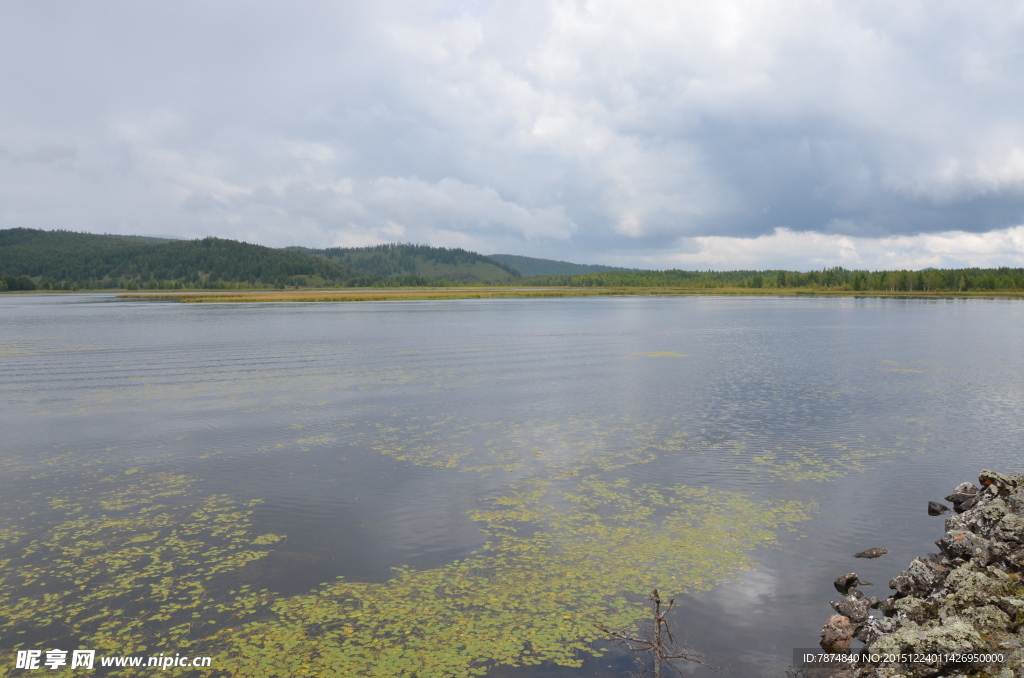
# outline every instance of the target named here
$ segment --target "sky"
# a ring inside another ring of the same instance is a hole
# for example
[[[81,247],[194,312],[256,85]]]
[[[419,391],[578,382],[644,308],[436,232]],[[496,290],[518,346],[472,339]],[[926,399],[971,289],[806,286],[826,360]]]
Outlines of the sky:
[[[75,3],[36,0],[0,3],[0,229],[19,227],[196,238],[211,235],[273,246],[332,247],[407,242],[629,267],[705,269],[907,268],[1024,265],[1024,4],[1017,2],[764,0],[576,1],[390,0],[275,3],[227,0]]]

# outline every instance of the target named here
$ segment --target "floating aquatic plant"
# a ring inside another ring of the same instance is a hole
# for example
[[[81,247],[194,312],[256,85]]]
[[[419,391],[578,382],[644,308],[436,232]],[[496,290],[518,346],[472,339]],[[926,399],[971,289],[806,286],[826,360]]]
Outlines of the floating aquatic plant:
[[[191,497],[188,491],[194,479],[186,475],[163,473],[133,475],[132,484],[97,493],[93,499],[50,499],[46,508],[19,519],[8,517],[0,531],[0,637],[10,641],[44,638],[49,647],[74,645],[109,655],[182,651],[209,632],[203,629],[224,609],[252,607],[252,596],[219,601],[211,587],[220,578],[267,554],[267,546],[281,539],[276,535],[253,536],[251,522],[253,502],[242,503],[223,495]],[[0,664],[0,675],[6,675],[8,667]]]
[[[621,416],[577,417],[516,422],[462,422],[449,418],[383,421],[337,442],[332,433],[319,431],[282,448],[300,453],[311,445],[358,445],[409,463],[487,474],[514,470],[516,481],[469,513],[486,538],[483,547],[467,557],[428,571],[399,567],[387,582],[365,583],[340,578],[301,595],[286,596],[238,582],[243,569],[269,552],[283,537],[259,531],[253,523],[254,500],[197,493],[195,477],[148,471],[130,458],[113,473],[95,459],[87,463],[90,489],[78,487],[21,519],[9,508],[0,532],[0,636],[92,648],[109,655],[179,652],[216,657],[211,672],[237,675],[466,676],[483,674],[496,665],[519,666],[545,662],[572,667],[605,648],[599,627],[625,628],[645,614],[641,594],[656,587],[667,595],[704,590],[753,568],[756,548],[776,543],[777,533],[809,518],[814,502],[762,502],[749,495],[680,485],[658,486],[617,478],[623,468],[688,450],[742,458],[760,471],[795,480],[825,480],[864,469],[865,460],[895,451],[869,450],[851,440],[848,448],[774,450],[750,457],[754,439],[733,440],[708,429],[691,441],[674,419],[635,421]],[[49,461],[66,471],[72,459],[60,451]]]
[[[644,614],[643,604],[633,594],[655,585],[667,592],[698,592],[755,566],[749,552],[759,545],[775,543],[776,530],[808,518],[807,507],[799,503],[760,504],[746,495],[683,487],[631,486],[625,479],[611,482],[589,474],[568,488],[549,480],[526,481],[471,515],[489,538],[481,551],[441,568],[419,571],[399,567],[392,579],[381,584],[336,581],[308,594],[278,599],[260,618],[219,633],[209,642],[221,650],[218,659],[238,676],[319,675],[451,677],[481,675],[494,665],[520,666],[546,662],[579,667],[584,656],[602,654],[598,625],[627,626]]]
[[[213,674],[227,669],[234,675],[470,676],[500,664],[513,666],[549,662],[576,667],[585,655],[601,654],[599,625],[626,626],[644,613],[635,593],[657,586],[667,592],[700,591],[755,566],[750,554],[757,546],[774,543],[776,531],[807,518],[807,507],[799,503],[761,504],[747,495],[680,486],[665,488],[607,479],[605,471],[636,460],[636,450],[625,450],[620,460],[605,452],[564,459],[550,477],[520,481],[470,514],[487,538],[479,552],[441,568],[419,571],[400,567],[386,583],[366,583],[338,580],[301,595],[287,597],[236,583],[240,569],[265,556],[282,536],[258,533],[252,523],[253,501],[194,494],[195,479],[186,475],[140,471],[101,478],[94,495],[77,489],[73,498],[55,498],[30,520],[9,518],[0,531],[3,549],[0,589],[0,635],[94,649],[108,655],[178,652],[215,655]],[[667,443],[647,441],[652,450]]]

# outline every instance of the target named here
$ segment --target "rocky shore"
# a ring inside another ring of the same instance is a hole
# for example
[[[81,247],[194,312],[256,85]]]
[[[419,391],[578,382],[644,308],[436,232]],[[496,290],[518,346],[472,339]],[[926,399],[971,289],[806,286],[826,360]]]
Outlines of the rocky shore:
[[[864,642],[864,650],[879,657],[868,663],[803,670],[805,677],[830,676],[837,678],[901,678],[993,676],[1000,678],[1024,678],[1024,479],[1024,475],[1013,477],[985,470],[979,476],[979,484],[962,483],[946,499],[954,508],[945,520],[945,534],[936,543],[940,552],[917,558],[888,584],[894,593],[884,600],[862,594],[858,587],[866,585],[852,572],[839,577],[834,584],[844,597],[831,604],[837,613],[828,619],[821,633],[821,647],[833,652],[849,651],[853,638]],[[927,509],[933,515],[949,512],[948,506],[931,501]],[[1002,654],[1003,661],[988,661],[993,654]],[[954,661],[956,655],[966,660]]]

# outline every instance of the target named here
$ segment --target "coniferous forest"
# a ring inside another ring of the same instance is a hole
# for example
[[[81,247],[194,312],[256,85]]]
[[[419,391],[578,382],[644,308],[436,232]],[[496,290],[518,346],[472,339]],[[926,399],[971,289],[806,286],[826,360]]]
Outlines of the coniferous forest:
[[[871,271],[834,267],[819,271],[751,270],[713,271],[609,269],[568,275],[566,262],[528,258],[530,272],[544,272],[523,278],[509,262],[467,251],[410,244],[388,244],[369,247],[316,249],[297,247],[279,249],[213,237],[194,240],[176,240],[137,236],[107,235],[15,228],[0,231],[0,291],[104,289],[256,289],[295,287],[401,287],[488,285],[649,288],[797,290],[880,293],[947,293],[1024,292],[1024,268],[980,268]],[[598,268],[581,266],[580,270],[593,271]]]
[[[0,230],[0,271],[9,289],[139,289],[224,288],[311,285],[342,286],[372,286],[385,282],[333,262],[299,253],[213,237],[190,241],[21,229]]]
[[[367,274],[386,277],[395,276],[421,275],[426,265],[439,269],[445,267],[455,270],[483,265],[495,268],[493,279],[502,279],[521,275],[517,270],[493,258],[458,248],[444,248],[413,244],[382,244],[358,248],[341,248],[313,249],[298,247],[291,247],[286,249],[323,258]],[[447,273],[450,279],[460,278],[458,273]],[[435,277],[447,277],[442,273]]]

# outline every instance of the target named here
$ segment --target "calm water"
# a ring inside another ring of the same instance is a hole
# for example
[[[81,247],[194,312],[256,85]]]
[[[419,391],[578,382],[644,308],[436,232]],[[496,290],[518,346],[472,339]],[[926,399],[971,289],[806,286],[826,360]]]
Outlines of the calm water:
[[[518,484],[632,450],[640,461],[604,473],[639,486],[706,486],[722,493],[747,493],[766,506],[797,499],[814,511],[795,531],[778,530],[778,546],[749,550],[757,565],[707,590],[681,595],[674,619],[678,635],[733,676],[781,675],[794,646],[815,646],[837,575],[855,570],[884,596],[886,582],[942,534],[941,520],[926,516],[925,504],[986,467],[1018,473],[1024,470],[1024,303],[1013,301],[936,301],[855,299],[678,297],[255,305],[191,305],[116,301],[109,295],[0,296],[0,495],[8,523],[41,535],[54,528],[40,507],[57,495],[73,501],[96,487],[81,481],[95,467],[129,485],[148,474],[173,472],[194,478],[192,492],[261,500],[252,516],[255,532],[287,535],[270,556],[230,576],[285,597],[301,595],[333,579],[384,584],[399,565],[427,571],[469,557],[485,540],[470,514]],[[614,652],[573,669],[550,666],[494,669],[494,676],[612,676],[629,669],[628,659]],[[853,560],[850,554],[877,545],[891,553],[875,561]],[[26,621],[27,637],[44,647],[48,634]],[[3,661],[13,660],[13,638],[2,638]]]

